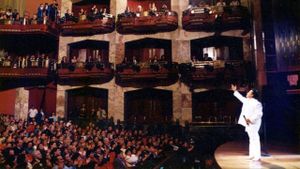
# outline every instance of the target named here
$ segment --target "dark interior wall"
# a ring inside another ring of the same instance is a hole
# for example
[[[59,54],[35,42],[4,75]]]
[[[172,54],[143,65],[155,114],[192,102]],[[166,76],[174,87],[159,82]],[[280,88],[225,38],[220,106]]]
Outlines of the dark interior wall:
[[[108,90],[106,89],[102,89],[86,87],[67,91],[67,118],[70,119],[78,117],[80,108],[81,108],[84,103],[86,106],[86,113],[91,113],[92,108],[93,109],[97,111],[98,109],[99,108],[104,109],[107,113],[108,107]]]
[[[16,95],[16,91],[15,89],[11,89],[11,90],[0,91],[0,114],[3,114],[14,115],[15,107]]]
[[[172,98],[172,93],[171,91],[152,89],[143,89],[141,90],[133,91],[125,93],[124,110],[125,108],[125,118],[124,118],[126,122],[132,122],[136,121],[138,123],[145,123],[149,124],[154,123],[158,123],[167,122],[171,120],[173,111],[172,108],[173,103]]]
[[[232,123],[238,118],[241,111],[241,104],[233,95],[232,91],[226,90],[212,90],[208,91],[202,92],[192,94],[192,112],[193,122],[224,122],[229,124]]]
[[[53,112],[56,112],[56,96],[57,92],[56,88],[57,87],[52,84],[51,84],[45,87],[40,87],[28,88],[29,92],[29,105],[27,106],[31,107],[33,106],[36,108],[40,111],[42,108],[46,116],[50,116]]]
[[[125,45],[125,56],[129,61],[132,60],[133,56],[135,56],[136,57],[138,61],[149,61],[149,54],[148,49],[156,49],[155,52],[158,58],[159,56],[160,58],[160,53],[159,55],[161,48],[164,52],[164,60],[167,61],[172,62],[172,44],[171,40],[155,39],[149,38],[145,38],[143,39],[134,41],[126,42]]]
[[[290,0],[283,1],[277,0],[264,0],[262,3],[262,7],[263,27],[265,36],[266,62],[267,76],[268,85],[263,88],[263,93],[262,97],[264,105],[264,119],[266,123],[267,136],[271,139],[275,140],[279,140],[286,143],[299,143],[300,137],[299,92],[295,94],[289,94],[290,90],[300,91],[300,83],[298,79],[298,84],[291,86],[288,81],[289,75],[292,75],[299,78],[300,74],[300,44],[298,43],[300,38],[300,16],[299,12],[300,8],[300,1]]]
[[[202,59],[203,55],[203,48],[212,47],[221,48],[228,47],[229,49],[229,54],[230,60],[243,60],[243,43],[242,38],[233,37],[223,36],[213,36],[209,37],[191,40],[191,57],[195,56],[197,58],[195,59],[204,60]]]

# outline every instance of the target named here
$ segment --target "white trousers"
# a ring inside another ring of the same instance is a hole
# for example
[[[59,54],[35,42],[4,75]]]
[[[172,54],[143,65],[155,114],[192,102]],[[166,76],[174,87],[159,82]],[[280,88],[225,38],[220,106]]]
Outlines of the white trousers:
[[[249,157],[255,159],[253,160],[257,160],[261,158],[261,150],[260,137],[258,133],[258,130],[256,128],[248,127],[246,131],[248,135],[249,139]]]

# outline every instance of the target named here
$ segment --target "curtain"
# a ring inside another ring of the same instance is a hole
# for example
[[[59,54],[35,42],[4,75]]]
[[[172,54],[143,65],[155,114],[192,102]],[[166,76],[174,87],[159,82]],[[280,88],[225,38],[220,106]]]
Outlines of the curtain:
[[[25,0],[1,0],[0,3],[0,8],[4,9],[11,8],[12,10],[17,9],[17,10],[20,14],[20,16],[23,16],[25,9]]]

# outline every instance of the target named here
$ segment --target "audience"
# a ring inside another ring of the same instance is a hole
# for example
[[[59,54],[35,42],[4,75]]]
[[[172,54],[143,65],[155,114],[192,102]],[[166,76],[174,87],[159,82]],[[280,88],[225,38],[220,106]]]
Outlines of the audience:
[[[191,151],[193,148],[193,143],[188,143],[181,138],[177,138],[165,132],[161,132],[156,134],[152,134],[146,130],[134,129],[126,129],[121,125],[110,124],[106,127],[91,123],[84,127],[80,127],[70,121],[69,122],[49,120],[52,116],[48,119],[43,117],[38,124],[35,120],[29,121],[19,120],[8,116],[2,117],[0,141],[0,167],[3,168],[100,168],[111,168],[118,165],[118,168],[128,168],[143,165],[145,162],[165,157],[165,152],[170,151],[178,151],[188,146]]]

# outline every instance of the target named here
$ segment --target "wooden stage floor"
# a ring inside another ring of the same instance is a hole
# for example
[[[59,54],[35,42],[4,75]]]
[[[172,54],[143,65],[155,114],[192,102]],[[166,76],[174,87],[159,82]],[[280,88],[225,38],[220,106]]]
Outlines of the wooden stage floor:
[[[268,152],[271,156],[263,156],[260,161],[252,161],[248,159],[248,143],[244,141],[240,142],[231,142],[224,144],[217,148],[215,152],[215,159],[219,166],[223,169],[300,169],[300,153],[296,154],[295,151],[291,148],[275,146],[268,146]]]

